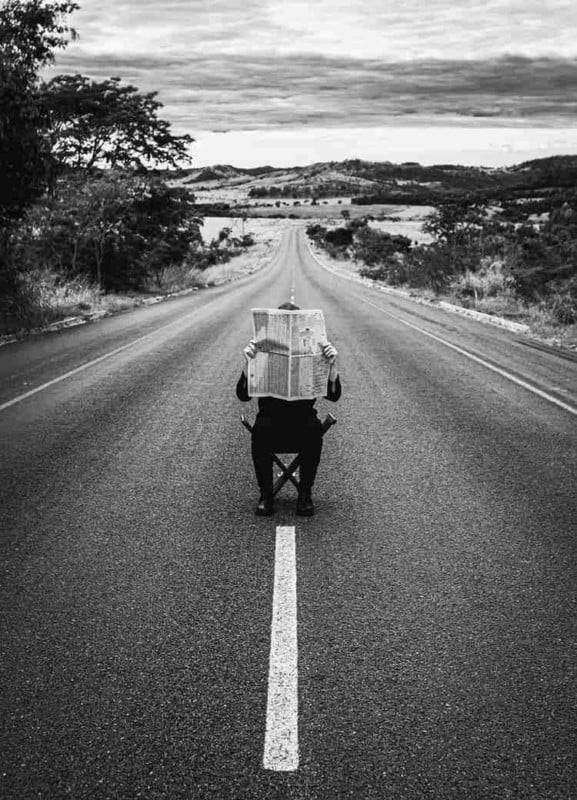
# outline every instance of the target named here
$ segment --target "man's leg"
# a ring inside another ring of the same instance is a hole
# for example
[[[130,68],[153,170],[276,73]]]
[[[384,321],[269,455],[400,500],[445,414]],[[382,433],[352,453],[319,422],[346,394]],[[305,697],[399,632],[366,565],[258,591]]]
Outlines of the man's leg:
[[[322,449],[322,433],[320,420],[316,417],[309,417],[303,424],[298,451],[301,459],[300,470],[300,488],[297,503],[297,514],[304,516],[310,516],[314,514],[314,507],[311,494],[320,461]]]
[[[273,459],[273,426],[271,417],[257,416],[252,431],[252,455],[255,472],[260,491],[260,499],[255,511],[256,515],[270,516],[273,512],[273,473],[272,469]]]

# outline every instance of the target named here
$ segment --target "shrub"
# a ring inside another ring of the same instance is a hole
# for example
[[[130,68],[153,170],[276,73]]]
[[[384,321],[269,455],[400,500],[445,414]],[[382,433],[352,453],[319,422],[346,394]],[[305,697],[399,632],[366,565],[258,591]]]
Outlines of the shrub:
[[[359,274],[372,280],[382,281],[394,285],[400,285],[408,283],[409,277],[406,264],[403,258],[398,256],[392,256],[381,264],[363,267],[359,270]]]
[[[447,289],[454,274],[452,268],[447,245],[422,245],[413,248],[406,258],[405,267],[409,285],[416,288],[425,288],[440,292]]]
[[[550,309],[553,315],[558,322],[564,325],[568,325],[577,323],[577,298],[567,293],[555,296],[550,304]]]
[[[376,266],[364,266],[358,270],[361,276],[371,280],[382,281],[388,281],[388,269],[383,265],[378,265]]]
[[[327,244],[337,248],[345,248],[351,245],[353,240],[353,232],[348,228],[336,228],[327,232],[325,236],[325,240]]]
[[[487,260],[482,264],[481,269],[475,272],[468,269],[462,274],[454,276],[450,282],[450,290],[457,298],[474,298],[475,302],[487,298],[494,297],[512,289],[513,283],[512,278],[504,273],[502,261]]]
[[[393,235],[368,226],[363,226],[355,230],[353,254],[355,258],[370,266],[388,263],[395,253],[408,253],[411,248],[411,240],[404,236]]]

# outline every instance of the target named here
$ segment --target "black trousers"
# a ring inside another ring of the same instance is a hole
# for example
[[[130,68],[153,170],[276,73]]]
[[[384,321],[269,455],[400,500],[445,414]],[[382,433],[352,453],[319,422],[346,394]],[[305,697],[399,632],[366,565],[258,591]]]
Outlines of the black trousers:
[[[257,481],[261,491],[272,491],[273,481],[273,453],[298,453],[300,457],[300,481],[302,490],[312,489],[320,460],[322,448],[322,437],[321,422],[315,414],[296,419],[273,418],[259,413],[255,421],[252,432],[252,455]]]

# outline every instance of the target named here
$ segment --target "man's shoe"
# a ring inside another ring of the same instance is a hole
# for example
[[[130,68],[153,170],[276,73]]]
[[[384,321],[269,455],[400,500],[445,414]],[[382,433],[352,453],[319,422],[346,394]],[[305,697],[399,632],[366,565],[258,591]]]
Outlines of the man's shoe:
[[[258,503],[255,509],[255,515],[260,516],[271,516],[273,513],[273,497],[272,493],[268,492],[261,492],[260,498]]]
[[[310,491],[305,491],[303,492],[299,492],[296,511],[297,515],[302,516],[310,516],[314,515],[315,511]]]

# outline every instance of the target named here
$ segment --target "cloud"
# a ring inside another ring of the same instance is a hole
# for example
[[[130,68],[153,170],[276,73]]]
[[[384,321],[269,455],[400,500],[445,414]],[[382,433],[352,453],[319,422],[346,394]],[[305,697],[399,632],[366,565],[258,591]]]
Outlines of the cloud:
[[[577,19],[574,0],[404,0],[400,2],[331,0],[95,0],[87,0],[70,20],[81,38],[57,56],[56,65],[46,75],[78,72],[100,79],[116,75],[145,91],[156,91],[164,107],[162,114],[178,133],[188,132],[197,138],[199,152],[207,142],[237,143],[254,160],[253,144],[268,142],[277,154],[291,142],[303,144],[295,164],[332,154],[352,155],[356,141],[366,142],[365,152],[387,159],[387,129],[410,161],[411,130],[417,137],[413,148],[418,152],[436,134],[439,153],[451,130],[462,136],[466,152],[475,160],[487,151],[480,130],[488,134],[487,145],[495,147],[498,158],[516,148],[528,153],[539,149],[537,134],[523,150],[523,134],[527,131],[577,130]],[[539,135],[549,148],[558,147],[551,135]],[[210,130],[231,133],[205,138]],[[490,133],[509,129],[510,137]],[[569,133],[562,142],[574,142]],[[212,156],[206,163],[223,160]]]
[[[311,55],[269,57],[246,55],[190,55],[153,53],[146,55],[87,55],[70,50],[60,57],[56,71],[79,72],[100,78],[116,75],[146,91],[157,90],[165,108],[163,114],[180,130],[195,131],[219,129],[254,130],[315,124],[372,126],[407,117],[490,117],[494,119],[557,122],[574,120],[577,112],[577,59],[508,57],[473,61],[443,59],[389,62],[384,60]]]
[[[294,41],[302,48],[326,55],[348,54],[363,57],[387,58],[393,61],[444,57],[448,54],[457,59],[497,57],[510,52],[531,57],[546,55],[562,55],[568,57],[577,55],[575,5],[569,0],[413,0],[392,3],[379,0],[363,0],[362,4],[341,0],[276,0],[267,4],[271,21],[292,31]]]
[[[443,58],[450,54],[452,58],[480,60],[512,53],[529,57],[548,56],[577,57],[577,24],[573,0],[412,0],[392,3],[374,0],[235,0],[91,0],[72,18],[82,37],[77,47],[89,52],[145,54],[157,48],[185,55],[206,55],[211,51],[226,55],[265,55],[269,57],[310,53],[318,55],[384,59],[392,61]]]
[[[78,72],[100,79],[115,75],[145,91],[156,91],[175,132],[196,135],[209,131],[264,131],[304,129],[378,128],[384,126],[478,125],[490,119],[493,126],[574,126],[577,112],[577,22],[573,0],[404,0],[396,3],[373,0],[201,0],[89,0],[70,20],[80,33],[80,40],[58,55],[56,64],[47,75]]]

